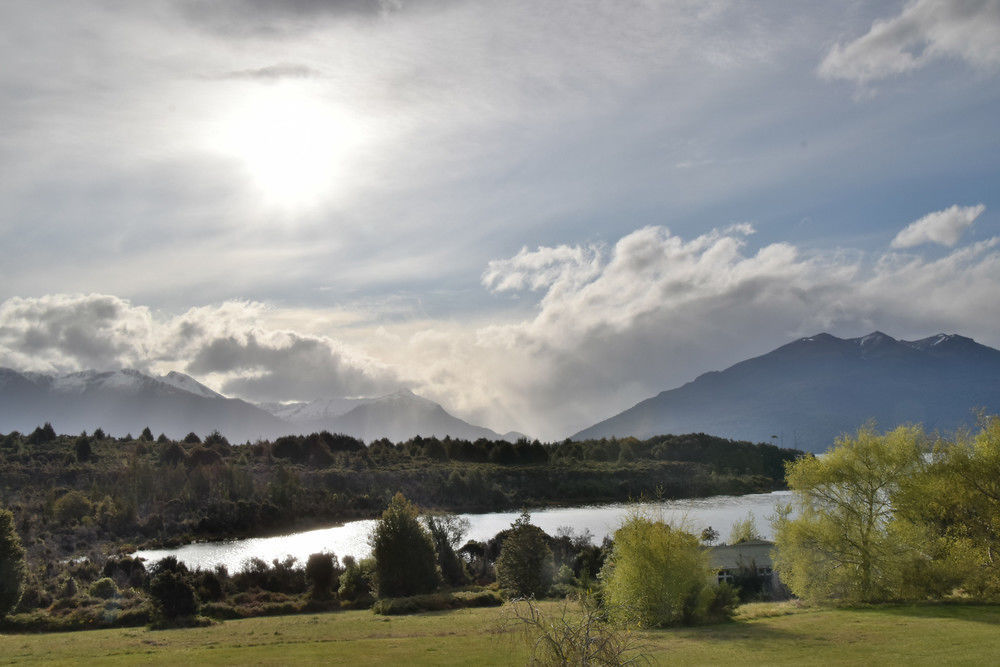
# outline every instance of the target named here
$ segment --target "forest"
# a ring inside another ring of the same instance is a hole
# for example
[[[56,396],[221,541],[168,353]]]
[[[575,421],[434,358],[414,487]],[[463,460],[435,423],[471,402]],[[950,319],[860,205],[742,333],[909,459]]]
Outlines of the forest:
[[[300,597],[312,589],[310,565],[302,563],[249,563],[245,572],[187,572],[180,563],[151,564],[148,570],[126,555],[139,546],[170,545],[196,540],[283,532],[352,518],[381,516],[399,492],[424,510],[453,512],[486,511],[523,507],[762,492],[782,488],[785,464],[803,454],[771,445],[729,441],[702,434],[552,443],[416,438],[395,444],[384,439],[370,443],[326,432],[234,445],[216,431],[203,438],[193,433],[178,441],[144,431],[137,436],[111,437],[101,430],[72,436],[56,434],[48,423],[27,434],[14,432],[0,437],[0,507],[9,509],[12,527],[24,549],[28,586],[18,605],[22,612],[48,608],[42,627],[75,627],[73,623],[94,622],[93,610],[81,611],[67,601],[114,599],[116,624],[147,620],[151,581],[174,578],[188,583],[208,603],[233,595],[239,610],[218,613],[252,615],[262,604],[289,611],[289,604],[317,608],[327,604],[323,596]],[[602,550],[584,538],[544,536],[564,571],[563,580],[594,578],[603,560]],[[453,578],[452,584],[494,581],[500,542],[464,546],[465,577]],[[340,587],[365,566],[333,560],[327,565]],[[437,540],[436,552],[455,552],[463,545]],[[366,600],[362,584],[353,598],[349,586],[340,601]]]
[[[173,545],[197,539],[240,537],[288,531],[347,519],[377,517],[398,491],[425,509],[461,512],[490,511],[525,507],[763,492],[784,487],[784,462],[796,459],[802,452],[761,444],[729,441],[701,434],[652,438],[555,443],[457,440],[416,437],[406,442],[375,441],[369,446],[353,438],[324,432],[233,446],[217,432],[202,438],[192,433],[179,442],[145,431],[137,437],[112,438],[100,431],[74,436],[56,435],[47,424],[30,433],[0,435],[0,505],[12,510],[29,556],[61,558],[99,553],[112,543],[139,546]]]

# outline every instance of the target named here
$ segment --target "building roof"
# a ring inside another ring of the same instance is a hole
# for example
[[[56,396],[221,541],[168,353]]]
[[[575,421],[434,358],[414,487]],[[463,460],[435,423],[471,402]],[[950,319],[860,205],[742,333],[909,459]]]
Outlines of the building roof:
[[[722,545],[711,547],[709,551],[711,566],[717,569],[734,569],[744,565],[749,566],[752,562],[759,568],[772,566],[771,552],[774,546],[774,542],[763,540],[757,540],[731,545]]]

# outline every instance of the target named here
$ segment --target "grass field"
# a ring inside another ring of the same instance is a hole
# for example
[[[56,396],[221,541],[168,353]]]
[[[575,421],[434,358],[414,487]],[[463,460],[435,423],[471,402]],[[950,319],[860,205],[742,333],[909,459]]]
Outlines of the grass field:
[[[171,630],[122,629],[41,635],[0,635],[0,664],[39,662],[50,664],[97,662],[104,664],[154,663],[159,664],[287,664],[293,662],[339,664],[524,664],[526,653],[509,638],[493,638],[489,632],[499,613],[496,608],[449,611],[402,617],[380,617],[366,610],[230,621],[206,628]],[[743,606],[737,621],[722,625],[649,632],[642,637],[655,663],[694,664],[970,664],[1000,664],[1000,606],[946,605],[886,606],[867,609],[798,609],[786,604]]]

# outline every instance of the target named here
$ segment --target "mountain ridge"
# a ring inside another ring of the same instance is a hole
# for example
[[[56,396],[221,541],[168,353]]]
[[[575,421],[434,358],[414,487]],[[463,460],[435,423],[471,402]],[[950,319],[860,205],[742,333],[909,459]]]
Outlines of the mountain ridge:
[[[148,426],[153,432],[179,438],[192,431],[204,436],[215,429],[236,442],[327,430],[369,441],[385,437],[398,442],[419,435],[471,439],[507,440],[513,432],[503,435],[452,416],[441,406],[406,389],[371,398],[329,398],[290,404],[253,404],[241,399],[225,397],[189,376],[175,370],[157,377],[132,368],[113,371],[88,370],[56,375],[0,368],[0,431],[29,431],[48,421],[61,433],[89,432],[99,427],[109,433],[137,433]]]
[[[572,435],[572,439],[624,436],[646,437],[665,433],[703,432],[722,437],[755,441],[771,441],[816,452],[824,450],[840,434],[853,431],[871,418],[884,428],[907,422],[920,422],[930,430],[950,431],[973,422],[976,407],[1000,412],[1000,351],[959,335],[944,333],[912,341],[899,340],[879,331],[855,338],[839,338],[827,333],[796,339],[765,354],[738,362],[723,370],[707,372],[680,386],[662,392]]]

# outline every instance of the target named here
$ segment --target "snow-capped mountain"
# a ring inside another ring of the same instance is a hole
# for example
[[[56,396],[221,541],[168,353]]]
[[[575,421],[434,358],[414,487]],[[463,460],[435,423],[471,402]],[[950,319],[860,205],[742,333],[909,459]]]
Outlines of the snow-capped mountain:
[[[468,423],[449,414],[438,404],[406,390],[376,398],[328,398],[302,403],[256,405],[223,396],[183,373],[173,372],[155,377],[133,369],[106,372],[84,371],[61,375],[23,373],[0,367],[0,432],[18,431],[27,432],[47,421],[60,433],[89,432],[99,427],[114,435],[138,434],[147,426],[155,433],[180,438],[192,431],[203,436],[216,429],[235,442],[326,430],[351,435],[369,442],[382,437],[398,442],[418,435],[474,439],[502,439],[494,431]]]
[[[798,340],[720,371],[709,372],[678,388],[665,391],[574,435],[574,439],[626,436],[648,437],[654,434],[700,432],[730,438],[770,442],[817,452],[825,450],[840,433],[852,432],[871,418],[883,429],[906,423],[921,423],[929,430],[951,431],[963,425],[974,425],[976,409],[983,408],[989,413],[1000,413],[1000,352],[959,335],[940,334],[915,341],[897,340],[879,331],[857,338],[843,339],[824,333]]]
[[[133,369],[106,372],[86,371],[55,376],[36,373],[19,373],[10,369],[0,369],[0,431],[29,431],[47,421],[60,433],[77,433],[84,430],[91,431],[99,427],[114,435],[139,434],[147,425],[155,434],[164,433],[173,438],[180,438],[192,431],[204,436],[217,428],[234,442],[271,437],[285,432],[285,424],[268,413],[242,400],[226,398],[181,373],[171,373],[161,377],[154,377]]]
[[[160,381],[182,390],[207,398],[225,398],[224,396],[212,390],[188,375],[175,371],[170,372],[157,378]]]

